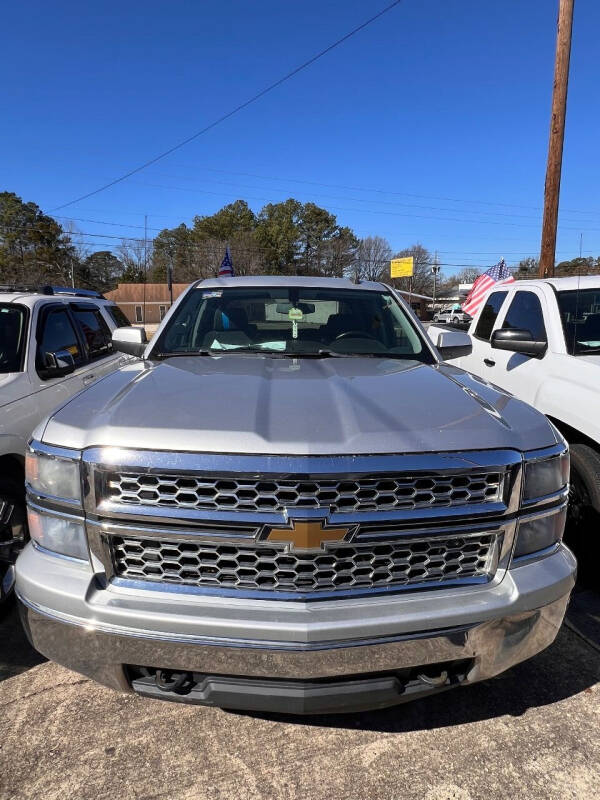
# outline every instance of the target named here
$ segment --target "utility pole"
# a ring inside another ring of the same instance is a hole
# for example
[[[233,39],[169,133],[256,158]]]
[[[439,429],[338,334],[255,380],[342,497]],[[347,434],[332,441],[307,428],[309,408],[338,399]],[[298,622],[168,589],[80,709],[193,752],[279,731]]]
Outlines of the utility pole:
[[[559,0],[559,5],[554,78],[548,155],[544,197],[544,211],[539,269],[539,277],[553,276],[554,269],[563,148],[571,43],[574,0]]]
[[[147,272],[147,215],[144,215],[144,254],[143,297],[143,324],[146,325],[146,294]]]
[[[437,275],[440,271],[440,267],[438,263],[437,254],[436,250],[434,258],[434,263],[431,269],[433,276],[434,283],[433,284],[433,313],[435,314],[436,297],[437,281]]]

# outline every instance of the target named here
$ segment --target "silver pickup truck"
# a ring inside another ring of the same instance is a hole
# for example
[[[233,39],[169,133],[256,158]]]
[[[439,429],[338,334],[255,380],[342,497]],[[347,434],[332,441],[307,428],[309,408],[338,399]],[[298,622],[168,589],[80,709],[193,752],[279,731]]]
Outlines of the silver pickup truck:
[[[35,431],[26,458],[30,542],[16,562],[16,586],[23,622],[33,645],[46,656],[115,689],[168,700],[250,710],[302,713],[353,711],[381,707],[488,678],[549,646],[559,630],[575,577],[575,559],[562,543],[570,459],[564,439],[539,411],[440,359],[459,352],[466,334],[442,331],[434,349],[415,317],[392,289],[378,283],[276,276],[209,280],[193,284],[172,308],[149,345],[140,330],[122,329],[112,334],[115,347],[139,357],[66,403]]]

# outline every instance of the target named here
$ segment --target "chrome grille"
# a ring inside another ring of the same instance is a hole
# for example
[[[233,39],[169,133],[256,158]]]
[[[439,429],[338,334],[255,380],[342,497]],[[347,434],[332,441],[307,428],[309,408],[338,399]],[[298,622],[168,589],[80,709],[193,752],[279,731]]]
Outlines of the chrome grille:
[[[229,510],[259,512],[283,510],[293,508],[324,508],[335,512],[386,511],[401,509],[413,509],[442,506],[470,505],[502,500],[502,472],[481,471],[465,474],[432,475],[422,474],[369,475],[347,478],[239,478],[128,472],[109,472],[105,475],[104,496],[119,503],[223,511]]]
[[[488,579],[495,572],[496,532],[475,534],[431,536],[427,538],[406,537],[385,542],[328,545],[325,550],[289,552],[285,549],[259,544],[230,544],[201,541],[160,540],[123,536],[110,536],[115,575],[125,578],[194,586],[271,592],[275,597],[277,592],[332,592],[365,588],[400,587],[426,583],[436,584],[472,578]]]

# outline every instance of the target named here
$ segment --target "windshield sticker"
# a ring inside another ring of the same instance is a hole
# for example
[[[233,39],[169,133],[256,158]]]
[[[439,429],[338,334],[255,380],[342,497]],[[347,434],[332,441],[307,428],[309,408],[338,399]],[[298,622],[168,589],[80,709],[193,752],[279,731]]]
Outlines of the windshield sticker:
[[[202,294],[203,299],[212,298],[220,298],[222,295],[222,290],[213,290],[209,291],[203,291]]]

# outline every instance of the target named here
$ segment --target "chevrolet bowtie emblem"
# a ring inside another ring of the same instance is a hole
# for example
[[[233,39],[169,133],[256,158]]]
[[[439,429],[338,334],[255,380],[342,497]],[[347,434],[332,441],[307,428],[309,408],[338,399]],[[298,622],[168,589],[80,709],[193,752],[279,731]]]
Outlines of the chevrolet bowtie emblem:
[[[304,520],[296,519],[291,521],[293,527],[285,528],[272,528],[267,538],[268,541],[289,543],[292,549],[311,550],[320,549],[323,544],[329,542],[338,542],[344,540],[351,528],[343,527],[325,527],[323,519],[313,520]]]

